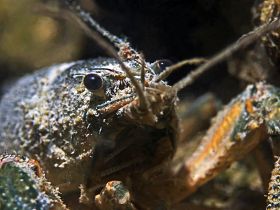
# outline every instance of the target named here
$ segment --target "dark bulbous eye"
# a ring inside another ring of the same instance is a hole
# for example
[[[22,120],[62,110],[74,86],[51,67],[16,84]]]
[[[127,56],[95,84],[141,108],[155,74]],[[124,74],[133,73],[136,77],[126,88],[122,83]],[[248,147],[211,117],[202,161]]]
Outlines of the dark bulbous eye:
[[[158,72],[159,73],[165,70],[165,69],[173,64],[170,60],[166,59],[162,59],[164,60],[158,60],[156,63],[157,68]]]
[[[103,80],[99,75],[91,73],[92,74],[87,74],[84,78],[83,82],[85,87],[90,91],[95,91],[100,89],[101,87],[102,89],[103,84]]]

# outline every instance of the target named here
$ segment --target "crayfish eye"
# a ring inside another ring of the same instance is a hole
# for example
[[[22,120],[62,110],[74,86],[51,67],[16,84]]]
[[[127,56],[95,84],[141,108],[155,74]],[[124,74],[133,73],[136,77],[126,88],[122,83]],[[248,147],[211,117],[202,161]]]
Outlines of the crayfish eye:
[[[92,73],[88,74],[84,77],[83,82],[84,86],[90,91],[95,91],[100,89],[101,87],[102,89],[103,84],[103,80],[100,76],[96,74],[95,74]]]
[[[173,64],[170,60],[166,59],[162,59],[164,60],[160,60],[156,61],[156,69],[157,73],[159,73],[165,70],[165,69]]]

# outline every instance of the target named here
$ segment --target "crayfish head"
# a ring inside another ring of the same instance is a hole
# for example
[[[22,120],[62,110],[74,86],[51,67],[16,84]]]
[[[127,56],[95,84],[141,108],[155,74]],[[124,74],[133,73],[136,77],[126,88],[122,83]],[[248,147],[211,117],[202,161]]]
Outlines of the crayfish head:
[[[153,79],[157,76],[147,62],[145,76],[141,78],[141,65],[133,61],[128,61],[124,63],[130,69],[135,80],[142,86],[142,98],[131,80],[122,69],[120,65],[113,59],[100,58],[92,60],[76,62],[60,71],[55,65],[55,72],[48,70],[47,84],[40,92],[40,99],[35,110],[28,112],[25,117],[30,123],[38,119],[41,127],[32,127],[32,132],[25,133],[31,141],[26,147],[31,154],[40,153],[43,166],[48,172],[47,177],[64,192],[72,191],[85,182],[89,186],[99,186],[110,180],[117,179],[123,181],[128,176],[142,173],[159,165],[172,156],[175,150],[177,136],[177,118],[175,110],[175,105],[177,98],[176,94],[167,94],[172,88],[162,81],[156,83]],[[43,141],[43,146],[33,142],[39,142],[38,138]],[[61,178],[57,179],[58,172]],[[37,149],[43,147],[42,151]]]
[[[177,136],[178,122],[175,107],[177,99],[176,93],[172,93],[171,88],[164,81],[156,82],[152,79],[157,75],[149,67],[149,63],[146,63],[147,68],[143,82],[141,82],[141,77],[139,71],[141,65],[133,63],[124,63],[129,66],[135,78],[139,83],[143,91],[143,97],[140,96],[130,79],[118,77],[113,77],[103,76],[105,89],[104,93],[111,93],[104,96],[104,101],[100,103],[93,101],[88,110],[86,119],[94,136],[96,142],[93,155],[92,179],[91,183],[99,183],[118,178],[120,180],[130,174],[139,174],[161,164],[174,155]],[[122,69],[115,64],[114,69],[120,71]]]

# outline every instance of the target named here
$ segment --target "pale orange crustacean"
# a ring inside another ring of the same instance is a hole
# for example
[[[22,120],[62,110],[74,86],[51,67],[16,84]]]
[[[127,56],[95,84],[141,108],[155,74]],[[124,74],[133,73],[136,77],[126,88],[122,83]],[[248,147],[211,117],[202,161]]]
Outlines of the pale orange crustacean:
[[[150,63],[143,60],[142,56],[121,39],[111,34],[95,22],[88,13],[84,12],[76,1],[63,1],[76,19],[99,32],[89,31],[109,53],[114,58],[103,58],[59,64],[41,70],[20,79],[2,98],[0,105],[0,153],[16,153],[18,156],[2,155],[0,161],[0,174],[6,174],[8,168],[4,167],[7,162],[11,164],[13,176],[8,179],[20,193],[23,185],[17,185],[17,173],[31,183],[36,183],[37,178],[45,175],[36,176],[36,170],[29,170],[35,166],[21,157],[25,156],[39,161],[46,177],[54,187],[58,187],[64,199],[72,200],[76,209],[93,209],[98,208],[102,210],[113,209],[170,209],[219,173],[233,162],[242,158],[269,136],[280,136],[280,89],[264,82],[249,85],[244,91],[220,111],[198,148],[188,157],[180,151],[186,134],[182,131],[185,119],[178,119],[176,106],[178,102],[177,93],[210,67],[230,56],[240,48],[248,46],[265,34],[280,25],[278,19],[257,29],[246,37],[215,56],[210,61],[200,60],[204,64],[171,87],[163,80],[177,65],[171,66],[159,74],[161,70],[158,62]],[[40,195],[32,203],[21,198],[18,203],[6,196],[7,185],[0,185],[0,209],[37,208],[32,206],[38,201],[38,209],[67,209],[55,190],[34,185],[35,195]],[[271,190],[268,199],[268,209],[279,209],[279,191],[275,192]],[[182,153],[182,161],[176,169],[172,163],[175,151]],[[273,173],[273,179],[270,188],[274,190],[280,185],[277,181],[278,172],[276,167]],[[104,42],[104,38],[108,39],[120,52],[115,51],[111,45]],[[45,199],[45,203],[40,202],[41,197]],[[185,60],[181,65],[190,62]],[[79,197],[74,193],[80,192]],[[22,167],[18,162],[24,163]]]

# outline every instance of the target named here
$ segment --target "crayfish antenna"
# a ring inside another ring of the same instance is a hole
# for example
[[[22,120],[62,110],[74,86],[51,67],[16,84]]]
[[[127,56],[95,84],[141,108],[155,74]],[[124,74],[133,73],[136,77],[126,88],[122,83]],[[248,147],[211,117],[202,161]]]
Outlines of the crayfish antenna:
[[[167,78],[168,76],[182,67],[188,65],[199,65],[203,63],[207,62],[207,59],[203,58],[191,58],[193,59],[189,59],[183,60],[179,62],[168,67],[156,77],[154,81],[157,82],[161,81]]]
[[[89,36],[93,38],[107,53],[109,55],[116,59],[127,76],[131,81],[139,98],[139,106],[140,110],[145,112],[149,112],[149,103],[145,95],[144,90],[139,83],[134,77],[130,69],[124,64],[122,56],[120,57],[121,52],[122,48],[126,48],[130,53],[135,56],[132,57],[139,57],[137,51],[130,47],[129,43],[118,37],[112,34],[108,31],[102,27],[92,18],[90,14],[82,9],[77,0],[60,0],[68,8],[70,12],[70,16],[79,23]],[[119,53],[115,50],[115,46],[119,51]]]
[[[225,60],[231,56],[238,51],[247,47],[255,42],[267,33],[268,33],[279,28],[280,28],[280,19],[277,19],[269,23],[264,24],[258,27],[254,30],[244,35],[234,43],[230,45],[220,52],[211,58],[206,62],[191,72],[185,77],[173,85],[172,90],[173,91],[177,92],[188,86],[194,82],[198,77],[211,68],[221,62]]]
[[[145,89],[145,79],[146,67],[144,57],[145,56],[141,54],[140,59],[141,64],[140,62],[141,66],[141,83],[144,91]]]

